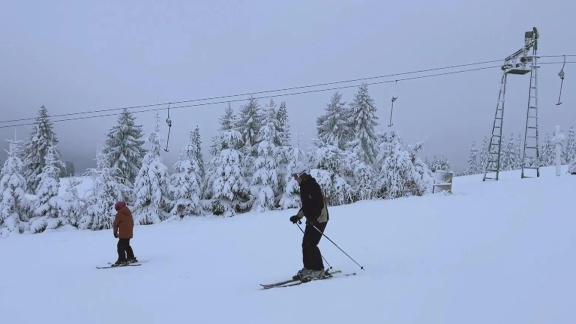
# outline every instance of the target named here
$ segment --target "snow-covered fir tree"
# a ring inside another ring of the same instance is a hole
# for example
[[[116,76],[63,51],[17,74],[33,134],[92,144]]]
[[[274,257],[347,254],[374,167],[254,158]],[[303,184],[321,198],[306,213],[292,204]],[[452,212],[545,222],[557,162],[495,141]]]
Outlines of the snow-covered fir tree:
[[[298,182],[293,178],[292,174],[298,169],[302,169],[305,164],[306,158],[305,152],[297,146],[286,146],[282,153],[284,156],[287,163],[285,164],[282,178],[284,185],[282,191],[282,195],[279,202],[280,209],[299,208],[301,203],[300,196],[300,191]]]
[[[434,183],[432,172],[428,167],[424,161],[419,157],[419,153],[423,150],[423,142],[417,142],[416,144],[408,145],[407,149],[410,155],[411,161],[415,171],[412,175],[414,182],[414,186],[410,188],[411,190],[411,195],[421,196],[432,191]]]
[[[45,158],[45,165],[40,175],[38,176],[40,180],[38,184],[37,193],[37,199],[34,203],[34,216],[30,221],[30,231],[33,233],[39,233],[44,231],[61,227],[68,224],[68,221],[58,212],[62,202],[58,194],[60,184],[59,183],[60,164],[56,158],[55,149],[54,145],[49,145]]]
[[[489,155],[489,145],[490,141],[488,137],[484,137],[480,151],[478,162],[479,169],[482,174],[485,172],[488,163]]]
[[[430,159],[426,159],[425,162],[428,167],[432,172],[443,171],[450,171],[451,167],[451,166],[450,162],[446,156],[440,155],[435,155]]]
[[[518,134],[518,135],[515,140],[514,149],[515,162],[513,166],[514,171],[515,170],[520,169],[522,168],[523,152],[523,139],[521,134]]]
[[[550,134],[546,133],[542,142],[540,150],[540,166],[543,167],[550,166],[554,164],[554,143],[552,142],[552,138]]]
[[[46,156],[50,145],[57,145],[59,141],[53,129],[53,124],[49,117],[47,108],[43,105],[40,109],[36,118],[33,124],[29,139],[25,142],[25,146],[22,157],[23,165],[22,173],[27,182],[27,193],[36,194],[40,179],[39,176],[42,172],[46,163]],[[59,152],[55,150],[52,158],[55,164],[61,167],[60,156]],[[59,174],[57,174],[55,179],[59,179]]]
[[[232,216],[239,212],[246,212],[250,207],[251,200],[249,185],[245,177],[242,166],[244,165],[243,160],[244,156],[241,150],[243,146],[242,137],[240,133],[233,129],[221,132],[218,136],[220,151],[216,152],[214,157],[211,162],[211,175],[208,176],[209,179],[211,204],[210,209],[213,214],[219,216]]]
[[[354,194],[350,185],[343,176],[344,165],[342,165],[345,158],[343,151],[335,145],[317,139],[314,143],[316,148],[310,155],[309,159],[311,169],[317,169],[312,173],[323,190],[329,205],[340,205],[349,203],[353,201]]]
[[[232,130],[236,131],[237,118],[229,102],[228,105],[223,115],[219,119],[219,123],[220,125],[218,135],[214,136],[210,148],[210,152],[213,158],[208,162],[208,168],[204,177],[203,191],[203,197],[208,200],[212,198],[212,190],[214,179],[218,176],[216,173],[215,157],[219,156],[221,151],[226,148],[228,144],[225,140],[226,136],[221,135]]]
[[[96,155],[97,167],[88,170],[87,174],[92,180],[92,186],[90,194],[87,200],[86,214],[80,219],[79,228],[83,229],[100,230],[112,228],[113,223],[116,212],[114,208],[115,203],[123,200],[122,198],[127,189],[119,177],[120,173],[114,165],[110,166],[111,162],[108,155],[104,153],[104,149],[98,149]]]
[[[289,120],[287,108],[285,102],[282,102],[277,112],[276,135],[275,142],[274,140],[276,146],[281,147],[285,146],[290,145],[291,137],[289,125]]]
[[[20,172],[23,163],[19,157],[21,141],[15,140],[10,140],[7,152],[7,158],[0,173],[0,191],[2,195],[0,198],[0,237],[6,236],[12,233],[22,233],[27,230],[29,210],[29,202],[26,196],[26,181]]]
[[[107,156],[109,161],[106,165],[119,171],[119,178],[128,188],[132,189],[136,177],[142,165],[142,160],[146,152],[144,145],[145,141],[143,139],[142,125],[137,125],[134,117],[132,113],[125,108],[117,120],[117,124],[110,129],[106,135],[107,137],[103,151]],[[130,200],[132,197],[123,197],[122,200]]]
[[[168,191],[169,196],[172,201],[172,206],[171,215],[179,217],[195,215],[201,215],[203,211],[200,202],[202,186],[203,166],[201,159],[201,146],[199,130],[197,126],[195,130],[190,132],[190,142],[181,150],[180,158],[173,166],[174,171],[170,176]]]
[[[479,150],[478,149],[475,141],[473,141],[468,160],[468,168],[466,172],[464,173],[467,175],[480,174],[482,171],[478,161]]]
[[[292,148],[291,141],[291,137],[288,119],[288,114],[285,102],[282,102],[277,112],[276,135],[274,142],[277,147],[277,172],[279,181],[276,201],[280,201],[284,195],[288,181],[292,178],[290,175],[292,171],[288,166],[291,161]]]
[[[353,201],[366,200],[374,198],[374,182],[376,174],[374,167],[363,160],[358,158],[362,153],[361,146],[359,145],[350,145],[349,149],[341,152],[345,163],[341,168],[344,173],[347,177],[347,180],[350,185]]]
[[[168,194],[168,183],[169,179],[168,170],[160,154],[161,150],[161,136],[159,128],[159,116],[157,113],[155,131],[150,134],[149,139],[150,149],[145,155],[139,172],[135,180],[133,192],[135,199],[133,212],[136,217],[135,222],[141,225],[145,225],[158,223],[168,218],[168,214],[171,209],[171,203]]]
[[[82,182],[77,178],[73,176],[68,178],[67,177],[68,184],[65,189],[62,199],[63,203],[60,207],[60,213],[66,220],[67,218],[69,224],[76,228],[80,227],[80,223],[83,216],[86,215],[86,209],[87,205],[83,198],[79,194],[78,187]]]
[[[235,126],[237,131],[241,133],[241,139],[244,146],[242,150],[245,157],[243,166],[246,171],[246,176],[251,177],[253,169],[253,162],[257,155],[258,134],[259,134],[262,122],[261,109],[257,100],[252,98],[251,98],[247,104],[241,107],[239,117]]]
[[[377,136],[375,128],[378,124],[377,122],[376,109],[373,99],[369,96],[367,84],[362,84],[355,96],[353,101],[350,105],[350,112],[348,118],[348,124],[353,134],[352,141],[348,145],[348,149],[354,146],[359,146],[360,148],[358,157],[368,165],[373,165],[376,159],[377,153]]]
[[[515,147],[514,135],[511,133],[508,139],[508,142],[506,142],[504,136],[502,139],[502,149],[500,159],[500,170],[504,171],[507,170],[512,170],[517,162],[514,155],[515,151]]]
[[[422,195],[429,191],[433,184],[433,180],[431,172],[423,161],[417,157],[417,153],[421,150],[422,145],[418,144],[407,149],[403,148],[399,137],[394,132],[385,136],[380,146],[380,152],[378,158],[378,164],[382,166],[376,181],[376,187],[377,197],[387,199],[391,199],[416,195]]]
[[[241,107],[239,117],[236,126],[241,135],[242,142],[244,145],[245,154],[252,156],[256,156],[257,152],[258,136],[262,123],[261,107],[256,99],[251,98],[247,104]]]
[[[75,175],[75,168],[74,164],[70,161],[64,161],[63,163],[64,167],[62,169],[61,167],[60,178],[70,177]]]
[[[572,162],[576,161],[576,131],[573,126],[569,129],[568,133],[564,147],[562,155],[562,164],[568,164]]]
[[[335,145],[340,149],[344,149],[344,146],[348,138],[349,130],[347,126],[347,120],[348,112],[345,106],[346,102],[342,102],[342,93],[336,92],[332,97],[330,102],[325,109],[325,113],[316,119],[318,137],[321,141]]]
[[[203,155],[202,150],[202,142],[198,125],[190,135],[190,142],[193,146],[193,155],[191,156],[196,162],[198,164],[200,180],[202,182],[205,176],[205,172],[206,172],[205,168]]]
[[[276,204],[275,199],[279,194],[279,178],[277,172],[278,163],[277,159],[278,147],[276,143],[280,142],[277,135],[278,126],[277,113],[274,101],[272,99],[264,110],[260,129],[257,140],[257,156],[254,162],[254,171],[251,183],[251,193],[254,198],[251,210],[262,211],[272,210]]]

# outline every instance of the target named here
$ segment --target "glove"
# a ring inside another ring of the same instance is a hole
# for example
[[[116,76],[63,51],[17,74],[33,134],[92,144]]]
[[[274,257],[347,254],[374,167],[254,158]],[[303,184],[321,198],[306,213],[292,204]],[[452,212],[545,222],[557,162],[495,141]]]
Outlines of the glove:
[[[294,224],[295,224],[301,219],[296,215],[290,217],[290,221]]]
[[[118,235],[115,231],[114,236],[116,238],[118,238]]]

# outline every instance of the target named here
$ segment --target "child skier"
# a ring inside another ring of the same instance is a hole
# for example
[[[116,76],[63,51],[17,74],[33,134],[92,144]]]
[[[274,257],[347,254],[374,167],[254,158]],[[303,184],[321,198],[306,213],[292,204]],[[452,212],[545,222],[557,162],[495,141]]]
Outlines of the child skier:
[[[123,266],[132,263],[138,262],[130,245],[130,240],[133,236],[133,230],[134,224],[132,215],[130,210],[127,206],[125,202],[117,202],[115,205],[116,214],[113,226],[114,237],[119,239],[117,246],[118,260],[111,266]]]

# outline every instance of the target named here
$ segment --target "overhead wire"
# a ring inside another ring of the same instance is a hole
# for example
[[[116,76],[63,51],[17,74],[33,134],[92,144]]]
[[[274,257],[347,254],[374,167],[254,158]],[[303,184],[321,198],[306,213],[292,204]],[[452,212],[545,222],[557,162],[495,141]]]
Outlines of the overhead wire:
[[[498,62],[502,60],[491,60],[489,61],[485,61],[434,68],[397,73],[368,77],[344,80],[323,83],[319,83],[301,86],[288,87],[284,88],[259,91],[242,93],[230,95],[226,95],[192,99],[179,101],[174,102],[174,101],[163,103],[140,105],[102,109],[69,113],[51,115],[52,118],[70,116],[82,114],[90,114],[117,110],[147,108],[154,107],[158,105],[179,104],[193,102],[215,100],[238,97],[242,97],[261,94],[279,92],[318,87],[347,83],[371,80],[406,75],[424,73],[442,70],[459,68],[464,67]],[[16,122],[35,119],[35,117],[24,118],[0,121],[0,123]]]
[[[250,96],[254,99],[262,99],[291,96],[346,89],[358,87],[359,84],[340,86],[327,88],[260,96],[254,96],[254,94],[263,94],[325,86],[384,78],[443,70],[499,62],[503,60],[493,60],[487,61],[448,66],[444,67],[427,69],[369,77],[300,86],[271,90],[267,90],[248,93],[230,95],[218,96],[157,104],[142,105],[69,113],[51,115],[52,123],[86,119],[107,117],[121,115],[122,112],[93,115],[99,113],[128,109],[127,110],[133,109],[132,113],[142,113],[157,110],[165,110],[168,108],[158,108],[158,106],[170,105],[194,102],[233,98],[244,96]],[[499,65],[492,65],[483,67],[453,71],[424,75],[371,82],[363,82],[366,86],[427,78],[484,70],[500,67]],[[175,106],[170,106],[170,109],[180,109],[245,101],[250,100],[250,98],[236,98],[238,99],[204,102],[194,104]],[[34,125],[34,122],[5,125],[0,125],[0,129],[5,128],[27,126]],[[11,123],[37,119],[34,117],[0,121],[0,123]],[[63,117],[81,115],[87,114],[92,114],[89,116],[83,116],[60,119],[56,118]],[[539,62],[539,64],[562,64],[565,62]],[[539,57],[563,57],[563,55],[551,55]],[[564,64],[574,64],[576,61],[568,61]],[[576,55],[565,55],[568,57],[576,57]]]
[[[365,83],[368,86],[380,84],[390,83],[398,81],[403,81],[434,77],[483,70],[499,67],[499,65],[495,65],[491,66],[455,71],[446,72],[428,75],[401,78],[394,80],[387,80]],[[284,93],[271,95],[257,96],[252,96],[251,99],[264,99],[299,95],[322,92],[346,89],[351,88],[358,87],[359,83],[350,85],[310,90],[288,93]],[[186,105],[174,106],[170,106],[171,110],[205,106],[247,101],[251,98],[237,98],[239,99],[226,100],[211,102],[206,102]],[[54,123],[59,122],[97,118],[107,117],[121,115],[122,111],[115,113],[110,113],[87,116],[74,117],[62,119],[55,119],[51,121]],[[152,104],[153,108],[132,111],[130,112],[135,114],[153,111],[165,110],[168,108],[158,107]],[[34,125],[34,121],[33,122],[25,123],[0,126],[0,129],[4,128]],[[174,104],[173,102],[169,102],[170,105]]]

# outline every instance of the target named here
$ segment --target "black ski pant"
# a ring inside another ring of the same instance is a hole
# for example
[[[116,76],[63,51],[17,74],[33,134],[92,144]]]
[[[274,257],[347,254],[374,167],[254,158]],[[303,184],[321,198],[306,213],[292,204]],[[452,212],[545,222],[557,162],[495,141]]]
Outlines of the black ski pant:
[[[120,261],[126,261],[134,258],[134,253],[131,246],[130,245],[130,238],[126,239],[120,238],[117,245],[118,259]]]
[[[304,268],[311,270],[323,270],[324,268],[322,256],[319,248],[318,247],[319,242],[326,227],[327,222],[316,224],[316,229],[314,226],[307,224],[305,228],[302,244],[303,262]]]

